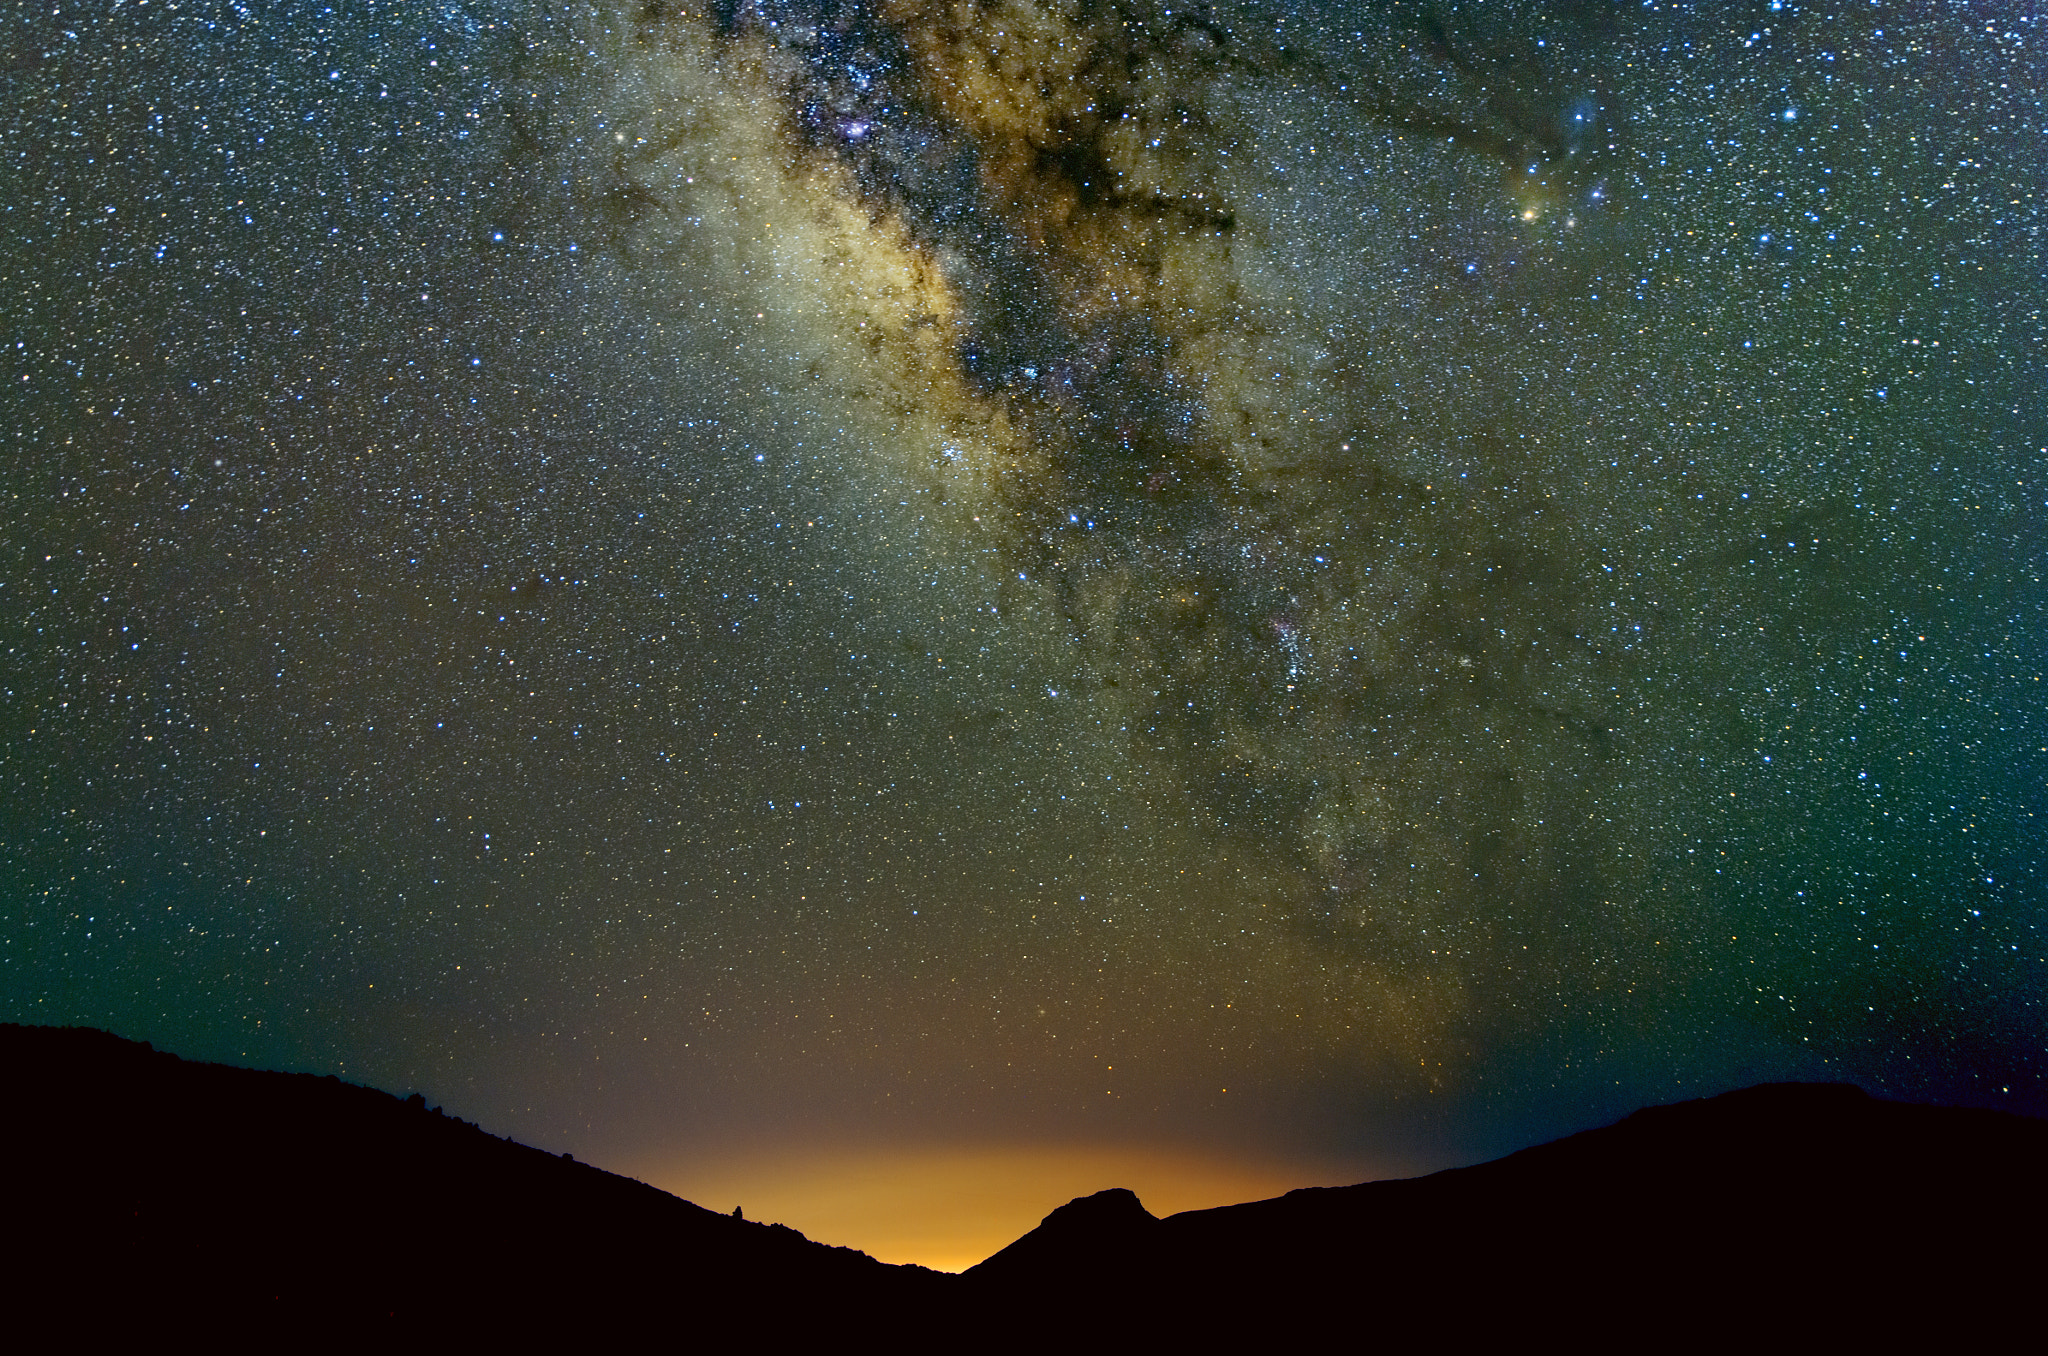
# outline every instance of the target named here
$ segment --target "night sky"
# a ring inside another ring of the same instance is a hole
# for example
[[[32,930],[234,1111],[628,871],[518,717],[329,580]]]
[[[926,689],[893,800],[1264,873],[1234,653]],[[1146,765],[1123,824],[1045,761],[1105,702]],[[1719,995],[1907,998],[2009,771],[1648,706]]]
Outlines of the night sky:
[[[788,0],[600,4],[39,0],[0,17],[0,638],[0,1020],[98,1025],[195,1058],[315,1070],[429,1098],[492,1129],[889,1256],[960,1264],[1001,1243],[899,1243],[907,1215],[1015,1192],[1024,1225],[1078,1191],[1133,1184],[1156,1210],[1475,1160],[1663,1102],[1771,1079],[1852,1080],[1883,1096],[2048,1111],[2047,695],[2048,25],[2020,0],[1578,5]],[[897,1203],[803,1215],[863,1173]]]

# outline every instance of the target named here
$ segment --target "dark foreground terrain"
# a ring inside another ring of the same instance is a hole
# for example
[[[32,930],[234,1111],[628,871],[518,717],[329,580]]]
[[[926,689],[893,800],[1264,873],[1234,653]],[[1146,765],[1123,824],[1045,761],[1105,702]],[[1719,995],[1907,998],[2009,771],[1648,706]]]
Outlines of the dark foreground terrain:
[[[203,1334],[288,1347],[483,1340],[518,1347],[624,1341],[664,1350],[732,1340],[771,1349],[818,1345],[980,1350],[1140,1348],[1426,1341],[1447,1346],[1540,1337],[1606,1346],[1963,1338],[2032,1326],[2048,1211],[2048,1123],[1997,1112],[1881,1103],[1848,1086],[1774,1085],[1664,1108],[1475,1167],[1155,1219],[1129,1191],[1108,1191],[1061,1206],[1034,1231],[960,1277],[880,1263],[782,1228],[718,1215],[631,1180],[502,1139],[425,1106],[328,1078],[190,1063],[99,1031],[1,1025],[9,1329],[63,1333],[82,1345],[117,1336]]]
[[[194,1063],[91,1029],[0,1026],[0,1078],[9,1108],[0,1135],[8,1168],[7,1234],[24,1249],[9,1278],[13,1310],[74,1322],[82,1339],[111,1326],[274,1334],[279,1344],[383,1331],[404,1338],[557,1340],[614,1335],[774,1334],[883,1324],[953,1278],[810,1242],[793,1230],[717,1214],[635,1181],[495,1136],[425,1105],[329,1078]]]

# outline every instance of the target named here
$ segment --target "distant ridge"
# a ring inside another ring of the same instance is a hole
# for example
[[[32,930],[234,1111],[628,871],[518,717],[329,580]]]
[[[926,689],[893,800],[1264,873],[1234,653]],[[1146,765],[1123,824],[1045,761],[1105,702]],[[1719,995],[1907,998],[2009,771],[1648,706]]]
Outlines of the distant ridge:
[[[1075,1199],[1053,1211],[1039,1226],[967,1272],[979,1279],[1013,1277],[1034,1285],[1053,1280],[1067,1286],[1086,1287],[1162,1247],[1163,1222],[1146,1211],[1136,1194],[1125,1188],[1113,1188]]]
[[[2031,1320],[2048,1255],[2048,1123],[1999,1112],[1883,1103],[1850,1086],[1773,1085],[1635,1113],[1622,1121],[1478,1166],[1158,1218],[1121,1188],[1079,1198],[961,1277],[903,1267],[701,1208],[639,1183],[496,1137],[425,1107],[333,1078],[196,1064],[90,1029],[0,1026],[1,1145],[8,1166],[6,1299],[12,1332],[50,1331],[77,1345],[118,1337],[200,1334],[283,1347],[495,1341],[520,1348],[627,1341],[670,1349],[713,1339],[777,1350],[833,1344],[992,1351],[1172,1346],[1196,1351],[1329,1337],[1346,1345],[1422,1340],[1453,1347],[1542,1335],[1586,1346],[1984,1339]]]
[[[2048,1123],[2003,1112],[1881,1103],[1851,1085],[1765,1085],[1713,1098],[1641,1110],[1619,1122],[1479,1165],[1412,1179],[1297,1190],[1279,1198],[1152,1219],[1133,1197],[1102,1209],[1103,1194],[1066,1205],[1031,1234],[962,1275],[988,1297],[1032,1297],[1018,1312],[1043,1316],[1048,1328],[1217,1342],[1352,1324],[1453,1343],[1540,1331],[1598,1343],[1774,1342],[1991,1336],[2032,1326],[2048,1264]],[[1109,1273],[1127,1302],[1116,1308],[1093,1303]]]

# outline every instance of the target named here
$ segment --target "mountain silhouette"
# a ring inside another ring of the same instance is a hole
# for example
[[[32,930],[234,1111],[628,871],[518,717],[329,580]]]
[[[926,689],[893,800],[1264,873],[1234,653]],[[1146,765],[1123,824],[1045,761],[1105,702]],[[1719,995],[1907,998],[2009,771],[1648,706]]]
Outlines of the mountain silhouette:
[[[984,1285],[993,1280],[997,1286],[1017,1292],[1031,1292],[1048,1286],[1059,1289],[1067,1303],[1113,1305],[1125,1297],[1124,1277],[1135,1260],[1149,1257],[1160,1249],[1163,1222],[1148,1212],[1132,1190],[1113,1188],[1075,1199],[1053,1211],[1038,1227],[965,1273]]]
[[[77,1322],[80,1340],[141,1331],[226,1333],[245,1340],[351,1345],[360,1340],[512,1341],[523,1347],[614,1338],[746,1337],[771,1344],[875,1325],[920,1307],[921,1294],[954,1278],[815,1243],[787,1228],[712,1212],[625,1177],[496,1137],[424,1104],[327,1078],[194,1063],[91,1029],[0,1026],[0,1078],[9,1106],[0,1133],[11,1175],[6,1213],[10,1242],[32,1241],[8,1270],[9,1289],[40,1313]]]
[[[1132,1196],[1098,1208],[1109,1192],[1061,1207],[1035,1232],[962,1275],[988,1298],[1030,1296],[1018,1310],[1024,1333],[1092,1332],[1104,1340],[1185,1341],[1200,1347],[1369,1325],[1375,1334],[1462,1344],[1542,1334],[1593,1345],[1872,1340],[1995,1335],[2025,1323],[2048,1260],[2048,1123],[1996,1111],[1883,1103],[1851,1086],[1778,1084],[1637,1112],[1620,1122],[1482,1164],[1420,1178],[1295,1191],[1279,1198],[1152,1219]],[[1116,1275],[1125,1304],[1096,1304],[1105,1272]]]
[[[1994,1111],[1885,1103],[1849,1086],[1773,1085],[1638,1112],[1619,1122],[1476,1166],[1155,1218],[1129,1190],[1105,1190],[1058,1207],[1037,1228],[959,1277],[884,1263],[785,1229],[703,1209],[637,1182],[494,1136],[425,1105],[329,1078],[192,1063],[92,1029],[0,1026],[1,1140],[9,1167],[7,1290],[14,1331],[51,1330],[94,1345],[111,1337],[191,1333],[289,1346],[498,1341],[522,1347],[624,1341],[671,1347],[712,1339],[780,1349],[829,1343],[989,1350],[1217,1349],[1274,1343],[1423,1341],[1452,1348],[1538,1338],[1598,1347],[1984,1340],[2028,1322],[2048,1254],[2048,1123]]]

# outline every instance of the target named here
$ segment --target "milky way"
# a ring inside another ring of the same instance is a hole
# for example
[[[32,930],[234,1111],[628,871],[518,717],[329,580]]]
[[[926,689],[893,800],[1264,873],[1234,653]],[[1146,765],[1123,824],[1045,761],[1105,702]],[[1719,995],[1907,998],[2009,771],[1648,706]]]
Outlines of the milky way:
[[[62,2],[6,20],[4,237],[7,387],[4,1015],[96,1024],[194,1055],[316,1068],[436,1097],[495,1128],[594,1157],[752,1138],[1143,1141],[1450,1162],[1663,1100],[1768,1078],[1849,1079],[1892,1094],[2044,1109],[2043,715],[2043,27],[2019,4],[1207,6],[765,0],[690,6],[242,7],[161,0],[87,13]]]

